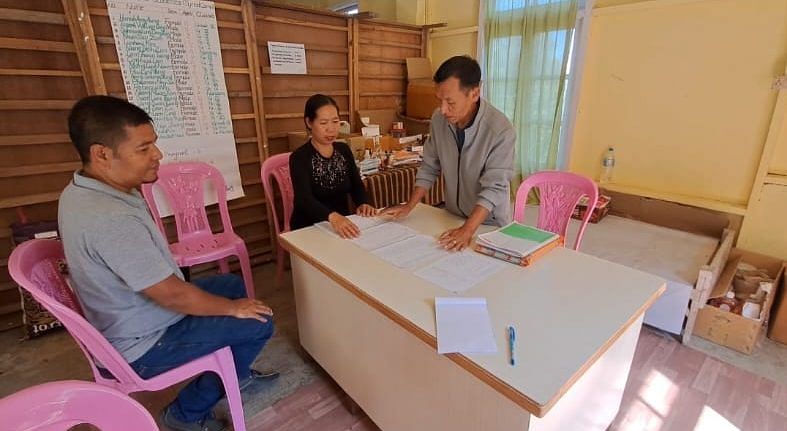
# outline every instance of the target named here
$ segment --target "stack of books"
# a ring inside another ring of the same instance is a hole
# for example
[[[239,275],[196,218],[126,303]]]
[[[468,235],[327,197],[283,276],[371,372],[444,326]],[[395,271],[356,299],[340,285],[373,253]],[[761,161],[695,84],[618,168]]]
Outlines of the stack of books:
[[[361,175],[364,176],[370,175],[378,172],[381,163],[380,159],[372,157],[367,157],[362,160],[357,162],[358,167]]]
[[[524,225],[513,221],[508,225],[491,232],[479,235],[474,248],[479,252],[512,263],[523,266],[528,266],[541,256],[558,246],[563,245],[563,238],[559,235],[530,226]]]
[[[420,162],[421,158],[420,154],[414,152],[402,150],[403,151],[397,151],[392,154],[392,166],[398,166],[416,163]]]

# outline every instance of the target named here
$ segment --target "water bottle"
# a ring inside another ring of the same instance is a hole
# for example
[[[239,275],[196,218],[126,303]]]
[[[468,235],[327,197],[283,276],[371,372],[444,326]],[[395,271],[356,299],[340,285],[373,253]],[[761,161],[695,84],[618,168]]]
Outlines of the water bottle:
[[[613,147],[609,147],[606,153],[602,162],[602,172],[600,182],[605,183],[611,182],[612,178],[613,170],[615,163],[615,155]]]

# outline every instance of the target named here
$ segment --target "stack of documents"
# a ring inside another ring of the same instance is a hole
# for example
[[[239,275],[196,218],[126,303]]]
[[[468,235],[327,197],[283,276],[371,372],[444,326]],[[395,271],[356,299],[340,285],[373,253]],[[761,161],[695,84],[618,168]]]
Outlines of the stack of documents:
[[[469,250],[458,252],[450,252],[442,248],[435,238],[422,234],[402,224],[380,217],[363,217],[351,214],[348,218],[362,231],[360,236],[349,241],[387,262],[451,292],[459,293],[469,289],[483,282],[501,270],[505,265],[500,262]],[[339,237],[328,222],[324,221],[314,225],[320,230],[334,237]]]
[[[494,231],[479,235],[476,242],[475,250],[481,253],[516,264],[524,266],[531,264],[533,260],[555,247],[562,244],[562,239],[559,235],[515,222]]]
[[[361,161],[357,162],[358,167],[361,175],[370,175],[378,172],[381,163],[378,158],[369,157],[364,159]]]
[[[421,155],[415,152],[407,151],[401,150],[403,151],[397,151],[393,153],[392,163],[394,167],[395,166],[417,163],[421,161]]]

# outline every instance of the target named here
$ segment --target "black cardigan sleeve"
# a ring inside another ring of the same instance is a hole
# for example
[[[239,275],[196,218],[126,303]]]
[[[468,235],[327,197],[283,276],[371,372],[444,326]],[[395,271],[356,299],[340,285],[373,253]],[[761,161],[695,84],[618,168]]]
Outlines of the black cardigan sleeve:
[[[307,214],[309,219],[322,221],[327,220],[332,210],[316,199],[312,191],[311,180],[312,171],[311,162],[311,158],[313,150],[311,145],[308,141],[307,143],[292,153],[289,162],[291,179],[293,186],[295,205],[296,208],[302,210]]]
[[[348,167],[348,173],[351,185],[350,194],[355,205],[357,207],[364,204],[368,204],[368,197],[360,175],[360,173],[355,161],[353,154],[350,148],[347,144],[340,143],[336,145],[344,155],[346,160],[352,165]]]

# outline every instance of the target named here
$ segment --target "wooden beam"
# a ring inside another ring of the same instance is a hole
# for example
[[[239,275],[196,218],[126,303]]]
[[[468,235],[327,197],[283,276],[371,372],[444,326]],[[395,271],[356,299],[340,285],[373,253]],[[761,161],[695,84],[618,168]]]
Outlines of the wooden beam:
[[[258,15],[257,20],[260,20],[277,23],[288,24],[305,27],[322,29],[345,32],[349,30],[345,27],[318,23],[311,23],[311,22],[294,19],[277,17],[269,16],[265,16],[259,17]]]
[[[406,94],[403,92],[389,91],[391,92],[361,92],[360,95],[362,97],[372,97],[393,96],[403,96]]]
[[[243,4],[239,5],[236,5],[224,3],[214,2],[215,9],[230,10],[230,11],[241,12],[243,11]]]
[[[780,136],[783,124],[787,119],[787,90],[779,90],[775,105],[772,113],[769,127],[765,142],[763,146],[759,163],[748,201],[749,205],[759,200],[761,195],[764,183],[769,170],[772,158],[778,142],[783,138]],[[785,72],[787,75],[787,67],[785,67]]]
[[[394,47],[407,48],[417,50],[421,49],[421,44],[415,44],[396,42],[392,42],[379,40],[365,39],[361,39],[361,44],[368,45],[379,46]]]
[[[63,14],[48,12],[28,10],[4,8],[0,8],[0,20],[16,21],[32,23],[53,24],[66,25],[66,20]]]
[[[405,64],[406,63],[405,59],[387,58],[382,57],[364,56],[360,56],[359,61],[379,62],[386,63],[401,64]]]
[[[239,29],[243,31],[244,27],[243,23],[234,22],[230,21],[217,20],[217,26],[220,28],[224,28]]]
[[[253,119],[257,118],[255,113],[239,113],[237,114],[231,114],[231,119],[234,120],[246,120]]]
[[[0,68],[0,75],[11,76],[43,76],[66,77],[82,77],[82,72],[78,70],[64,70],[42,69],[22,69]]]
[[[53,163],[29,165],[6,167],[0,168],[0,178],[8,178],[29,176],[47,174],[68,172],[72,172],[82,167],[82,162],[76,161],[78,162],[71,162]]]
[[[784,186],[787,186],[787,175],[767,174],[764,180],[764,183],[768,184],[772,184]]]
[[[58,143],[70,143],[70,138],[68,134],[32,134],[30,135],[10,135],[0,136],[0,146],[13,146],[34,145]]]
[[[270,114],[266,114],[265,117],[267,119],[282,119],[299,118],[303,118],[303,113],[299,112],[294,113],[290,113]],[[340,111],[338,115],[348,115],[348,111]]]
[[[53,100],[41,99],[39,100],[0,100],[0,110],[70,110],[76,101],[74,100]]]
[[[62,191],[56,191],[58,192],[53,192],[34,194],[14,197],[0,198],[0,209],[12,208],[29,205],[32,205],[57,201]]]
[[[356,113],[360,108],[360,90],[361,92],[360,77],[360,21],[356,19],[352,19],[352,44],[351,55],[352,69],[353,71],[350,89],[353,109],[350,114],[351,131],[361,130],[361,126],[357,124],[359,120],[358,121]]]
[[[249,76],[252,95],[252,103],[256,112],[255,125],[257,136],[258,157],[262,161],[267,160],[268,153],[267,127],[264,120],[265,107],[264,107],[261,65],[259,57],[259,47],[257,37],[257,23],[255,6],[251,0],[242,0],[242,17],[245,29],[244,33],[245,43],[247,50],[247,61],[250,71]]]
[[[354,31],[354,23],[357,21],[351,17],[346,20],[347,30],[347,46],[348,52],[347,59],[347,65],[349,73],[347,82],[348,94],[348,100],[350,131],[356,130],[356,124],[354,112],[356,112],[357,108],[355,93],[358,89],[355,85],[357,81],[358,70],[355,56],[357,55],[356,47],[357,35]]]
[[[86,0],[61,0],[67,21],[83,75],[87,93],[93,95],[106,95],[107,91],[101,67],[92,23],[88,6]]]
[[[346,69],[315,69],[313,68],[307,71],[307,74],[273,74],[270,67],[263,67],[262,69],[264,74],[269,75],[288,76],[349,76],[349,71]]]
[[[278,98],[286,98],[305,97],[309,97],[316,93],[315,91],[308,90],[304,91],[269,91],[264,94],[265,99]],[[320,91],[320,93],[329,96],[348,96],[351,92],[347,90],[337,90],[335,91]]]
[[[612,191],[663,200],[703,208],[739,215],[745,215],[747,211],[746,205],[698,197],[651,190],[638,187],[612,183],[603,183],[600,187]]]
[[[68,42],[47,41],[43,40],[18,38],[0,37],[0,48],[10,49],[39,51],[52,52],[61,52],[72,53],[77,51],[72,43]]]

